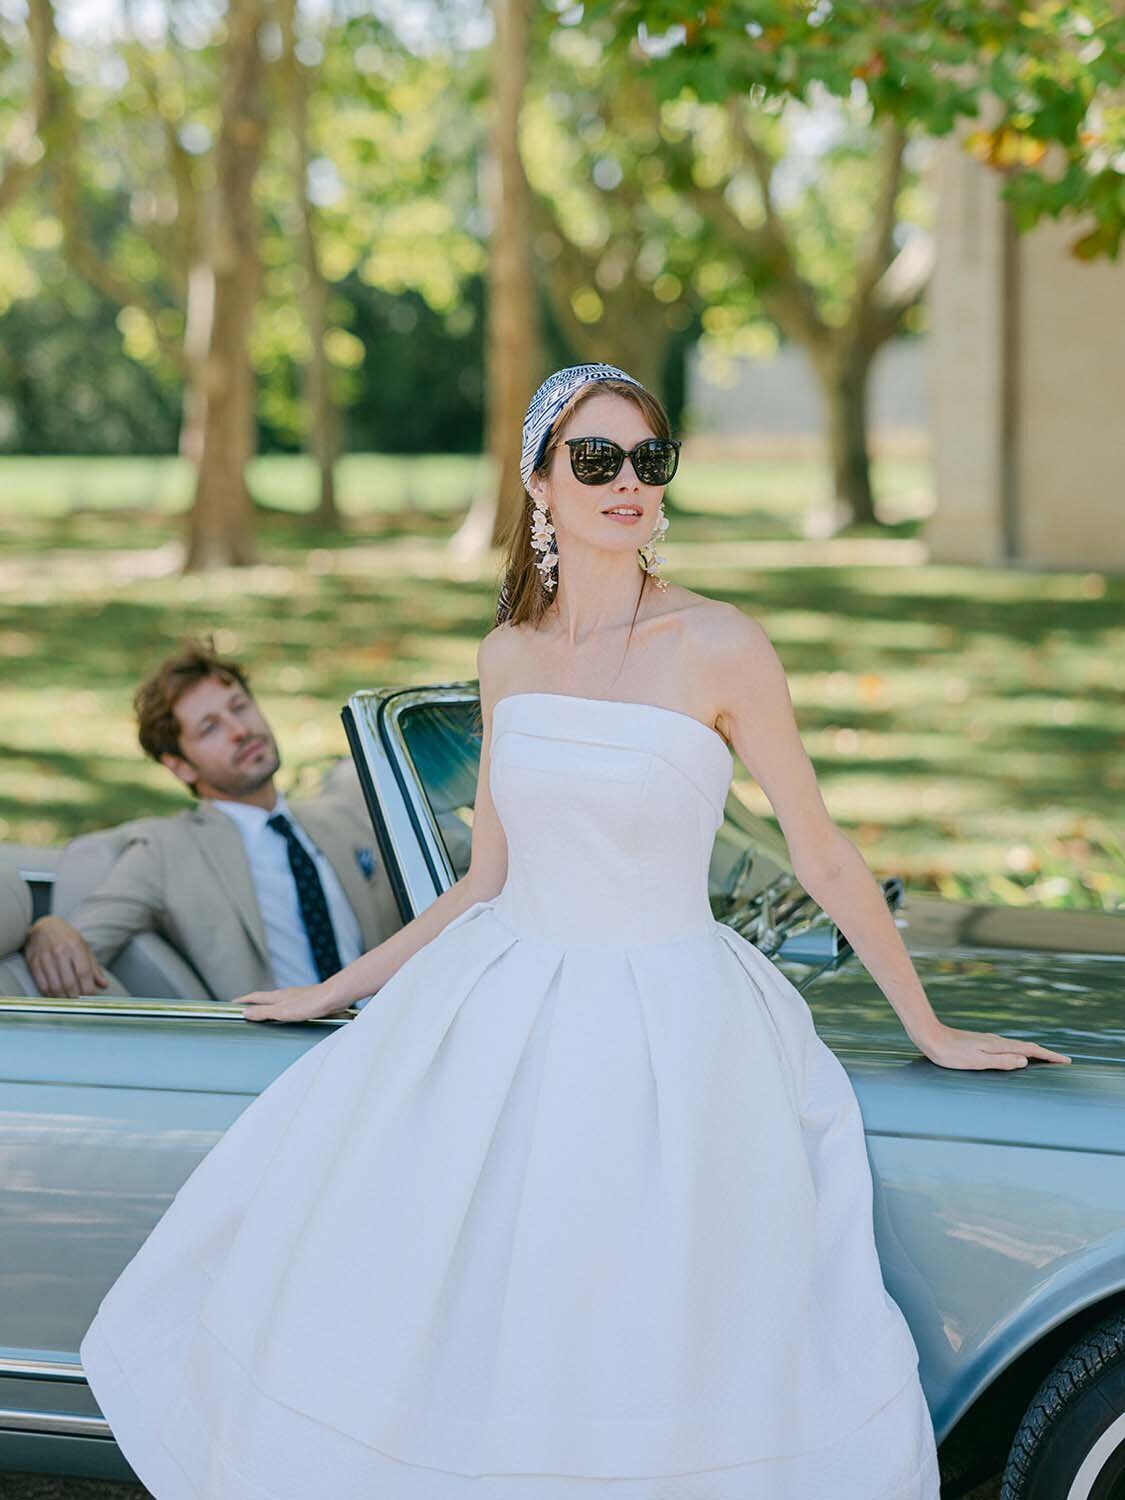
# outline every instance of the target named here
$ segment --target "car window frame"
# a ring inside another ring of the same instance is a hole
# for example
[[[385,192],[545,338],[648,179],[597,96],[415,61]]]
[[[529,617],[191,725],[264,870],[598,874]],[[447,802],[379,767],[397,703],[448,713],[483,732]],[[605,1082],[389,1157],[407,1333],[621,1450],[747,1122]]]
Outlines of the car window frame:
[[[454,884],[457,876],[417,764],[411,752],[404,721],[411,710],[438,705],[479,705],[479,693],[475,683],[459,682],[412,688],[364,690],[351,695],[341,713],[367,807],[404,922],[411,920]]]

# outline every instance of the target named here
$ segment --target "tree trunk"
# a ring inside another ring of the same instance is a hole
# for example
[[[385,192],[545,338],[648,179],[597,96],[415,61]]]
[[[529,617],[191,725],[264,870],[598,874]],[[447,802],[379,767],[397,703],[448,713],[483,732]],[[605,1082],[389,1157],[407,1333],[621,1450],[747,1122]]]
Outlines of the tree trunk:
[[[335,472],[340,443],[340,414],[331,394],[331,370],[323,350],[323,331],[306,371],[306,399],[309,405],[311,428],[309,440],[319,477],[319,491],[315,518],[318,528],[337,532],[342,529],[342,521],[336,500]],[[326,331],[327,318],[325,313],[321,320],[322,329]],[[322,289],[326,304],[326,287]]]
[[[519,469],[522,424],[527,405],[540,377],[541,360],[537,302],[529,248],[532,234],[530,191],[519,150],[519,116],[527,84],[531,0],[491,0],[495,31],[492,52],[493,118],[486,187],[491,219],[489,258],[486,341],[487,399],[486,450],[491,462],[493,484],[482,484],[452,544],[461,555],[499,542],[512,507],[523,509],[524,495]]]
[[[729,118],[745,165],[757,176],[764,222],[751,226],[742,221],[719,186],[703,186],[688,178],[690,198],[730,246],[747,256],[749,276],[766,271],[758,290],[763,306],[786,335],[806,350],[820,383],[824,403],[833,493],[827,505],[806,519],[807,532],[818,534],[850,524],[882,526],[873,504],[867,430],[867,397],[870,368],[877,350],[898,331],[903,314],[922,295],[929,273],[930,255],[894,254],[894,233],[906,135],[901,125],[885,125],[875,140],[882,170],[866,239],[857,259],[855,292],[845,325],[829,325],[820,314],[815,288],[799,271],[790,229],[772,206],[771,182],[775,164],[748,124],[742,105],[732,100]]]
[[[213,247],[213,311],[203,378],[203,436],[194,502],[188,518],[186,569],[192,571],[254,561],[253,506],[244,471],[255,447],[255,382],[250,360],[249,338],[260,278],[253,187],[262,151],[265,129],[262,99],[263,66],[258,37],[264,17],[263,0],[229,0],[223,71],[220,127],[215,160],[215,217]]]
[[[206,377],[214,316],[215,280],[213,254],[205,248],[206,236],[204,231],[204,240],[197,248],[199,252],[189,269],[187,281],[183,358],[184,376],[178,451],[198,471],[202,459],[207,408]]]
[[[854,346],[832,348],[829,357],[813,357],[813,364],[820,381],[826,416],[826,430],[832,486],[832,531],[847,525],[883,525],[875,512],[871,483],[867,412],[870,368],[874,350]]]
[[[316,461],[319,479],[319,495],[314,521],[321,528],[339,531],[341,524],[335,493],[335,466],[338,455],[340,423],[332,392],[332,374],[325,350],[325,338],[328,331],[328,289],[319,260],[314,210],[308,194],[309,149],[308,138],[308,80],[297,55],[297,0],[283,0],[280,10],[283,67],[281,81],[292,140],[293,199],[296,213],[301,265],[305,274],[301,301],[311,354],[302,369],[304,442]]]

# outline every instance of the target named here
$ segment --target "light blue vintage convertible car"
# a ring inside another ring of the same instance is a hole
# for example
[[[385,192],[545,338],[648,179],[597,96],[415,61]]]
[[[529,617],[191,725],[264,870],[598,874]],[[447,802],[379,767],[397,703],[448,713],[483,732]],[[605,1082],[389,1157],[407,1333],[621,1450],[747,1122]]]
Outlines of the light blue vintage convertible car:
[[[919,1054],[845,940],[794,880],[783,842],[732,793],[710,870],[712,912],[761,947],[808,999],[819,1033],[846,1066],[861,1105],[873,1174],[876,1237],[887,1287],[910,1320],[941,1452],[945,1497],[954,1500],[1003,1470],[1003,1500],[1125,1500],[1125,921],[1120,916],[959,904],[909,892],[894,877],[881,884],[934,1007],[950,1023],[1035,1039],[1072,1057],[1071,1066],[1031,1063],[1019,1072],[944,1070]],[[145,998],[43,999],[24,993],[0,1001],[0,1469],[132,1478],[88,1389],[75,1351],[100,1299],[200,1159],[263,1086],[352,1015],[298,1024],[248,1025],[237,1006],[205,999],[150,934],[147,951],[126,955],[117,975],[147,976]],[[467,869],[480,738],[474,683],[356,694],[343,711],[349,742],[403,922]],[[39,911],[51,907],[53,855],[18,854]]]

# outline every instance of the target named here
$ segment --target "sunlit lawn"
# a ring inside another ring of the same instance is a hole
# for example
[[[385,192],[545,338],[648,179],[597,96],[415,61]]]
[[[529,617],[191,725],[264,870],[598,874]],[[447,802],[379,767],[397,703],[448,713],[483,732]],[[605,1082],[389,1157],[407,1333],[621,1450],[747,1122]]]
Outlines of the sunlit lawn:
[[[820,467],[805,462],[687,464],[670,500],[666,574],[687,586],[730,599],[763,622],[786,664],[801,729],[830,809],[878,874],[901,873],[911,885],[978,899],[1125,909],[1125,856],[1119,839],[1125,729],[1120,680],[1125,651],[1125,579],[1100,574],[926,565],[921,543],[930,480],[923,462],[901,459],[877,465],[880,508],[896,521],[888,540],[849,536],[825,544],[802,541],[801,515],[824,487]],[[472,677],[476,642],[493,621],[497,559],[466,574],[451,562],[444,546],[481,476],[476,459],[352,456],[340,466],[345,536],[310,535],[302,512],[312,494],[312,471],[298,459],[262,459],[251,476],[261,512],[261,565],[202,577],[179,577],[174,554],[191,478],[178,460],[2,460],[0,468],[0,838],[51,843],[125,818],[183,807],[176,783],[135,748],[130,705],[132,686],[182,632],[215,630],[220,646],[245,660],[281,741],[289,783],[308,783],[328,758],[345,751],[338,709],[355,688]],[[763,813],[769,807],[739,767],[739,792]]]

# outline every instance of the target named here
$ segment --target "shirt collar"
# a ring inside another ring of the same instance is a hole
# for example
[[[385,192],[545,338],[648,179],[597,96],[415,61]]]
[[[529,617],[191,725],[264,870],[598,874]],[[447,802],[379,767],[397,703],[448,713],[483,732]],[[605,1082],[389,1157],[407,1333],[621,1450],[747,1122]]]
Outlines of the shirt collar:
[[[254,804],[220,799],[211,799],[212,805],[221,810],[237,824],[244,837],[258,837],[265,831],[268,819],[278,814],[283,814],[292,822],[294,821],[284,794],[278,789],[274,808],[267,810]]]

